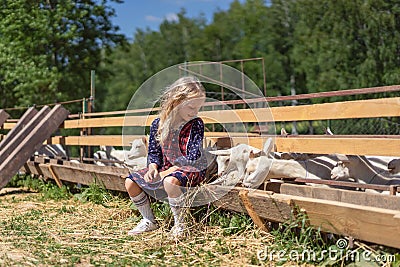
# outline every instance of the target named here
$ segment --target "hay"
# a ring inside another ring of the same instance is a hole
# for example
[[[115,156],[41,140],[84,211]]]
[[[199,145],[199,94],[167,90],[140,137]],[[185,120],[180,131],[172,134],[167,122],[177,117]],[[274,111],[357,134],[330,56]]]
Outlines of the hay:
[[[171,221],[159,221],[160,229],[143,235],[131,237],[126,234],[129,229],[133,228],[140,218],[129,208],[130,204],[128,200],[114,198],[106,207],[89,202],[83,203],[73,198],[60,201],[49,200],[43,201],[38,193],[19,192],[0,195],[0,228],[1,232],[0,241],[0,266],[25,265],[73,265],[80,266],[103,265],[137,265],[160,266],[193,265],[209,265],[218,266],[247,265],[258,264],[256,254],[257,250],[267,245],[273,240],[269,234],[264,234],[255,229],[226,237],[222,228],[213,226],[207,226],[202,223],[197,223],[190,225],[190,235],[183,240],[173,240],[169,238],[168,233],[171,226]]]

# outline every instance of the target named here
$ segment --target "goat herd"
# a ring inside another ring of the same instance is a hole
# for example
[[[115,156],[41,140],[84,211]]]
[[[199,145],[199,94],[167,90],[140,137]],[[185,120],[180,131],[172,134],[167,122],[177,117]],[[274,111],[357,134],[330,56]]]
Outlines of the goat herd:
[[[246,144],[240,144],[227,149],[218,149],[209,146],[204,151],[209,162],[209,166],[217,164],[217,172],[216,179],[210,180],[211,184],[231,186],[238,184],[250,188],[257,188],[265,182],[272,179],[289,178],[298,178],[355,182],[363,184],[394,185],[400,185],[400,158],[381,156],[340,155],[336,154],[325,155],[311,154],[284,153],[274,152],[273,140],[269,137],[261,150]],[[137,170],[145,167],[147,163],[147,145],[146,138],[132,140],[130,150],[119,150],[109,146],[100,146],[100,150],[96,151],[93,157],[94,163],[100,166],[115,166],[132,170]],[[57,156],[66,156],[65,150],[59,145],[46,145],[36,152],[36,155]],[[376,190],[364,189],[367,191],[383,193]],[[319,184],[309,184],[315,186],[327,186]]]

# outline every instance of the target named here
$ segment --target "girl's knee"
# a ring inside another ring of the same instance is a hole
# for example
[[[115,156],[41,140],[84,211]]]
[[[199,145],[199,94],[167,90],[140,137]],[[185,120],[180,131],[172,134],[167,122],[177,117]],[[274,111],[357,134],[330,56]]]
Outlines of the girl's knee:
[[[129,195],[133,196],[140,193],[142,191],[140,187],[132,180],[130,178],[126,178],[125,181],[125,187]]]
[[[176,178],[171,176],[167,176],[169,177],[164,178],[163,184],[164,182],[164,188],[167,193],[169,197],[176,197],[180,195],[181,193],[181,189],[180,191],[181,182]]]
[[[169,176],[163,179],[165,180],[163,182],[165,187],[166,184],[167,186],[170,185],[181,186],[181,182],[176,178],[172,176]]]

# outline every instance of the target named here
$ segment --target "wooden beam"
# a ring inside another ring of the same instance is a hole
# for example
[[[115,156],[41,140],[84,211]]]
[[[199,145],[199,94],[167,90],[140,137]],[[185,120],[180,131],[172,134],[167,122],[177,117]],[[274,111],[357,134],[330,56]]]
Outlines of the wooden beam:
[[[372,137],[334,137],[324,136],[294,137],[286,138],[284,137],[274,136],[277,151],[282,152],[312,153],[321,154],[331,154],[336,153],[350,155],[365,155],[388,156],[400,156],[400,139],[396,136],[384,138]],[[124,146],[129,146],[129,142],[142,137],[142,135],[134,135],[121,137],[122,135],[95,136],[79,136],[53,137],[47,140],[47,143],[67,145],[76,145],[97,146],[101,145]],[[246,143],[255,147],[262,149],[264,143],[267,137],[254,136],[242,137],[238,134],[228,139],[232,141],[232,146],[242,143]],[[222,137],[223,135],[217,137],[209,136],[205,134],[207,142],[210,141],[213,145],[220,140],[224,140],[228,137]]]
[[[332,138],[328,137],[324,138],[282,138],[278,137],[276,140],[277,151],[284,152],[318,153],[321,154],[334,154],[334,153],[350,155],[365,155],[388,156],[400,156],[400,139],[396,138]]]
[[[46,166],[48,166],[49,173],[50,172],[52,177],[51,178],[55,180],[57,185],[58,185],[59,189],[60,188],[62,187],[62,183],[61,181],[57,175],[54,171],[52,167],[54,165],[50,164]]]
[[[198,116],[202,117],[205,123],[232,123],[255,122],[292,121],[315,120],[340,119],[363,118],[388,117],[395,116],[400,116],[400,98],[385,98],[378,99],[338,102],[330,103],[295,106],[291,106],[264,108],[227,110],[209,111],[200,112]]]
[[[287,183],[267,182],[264,186],[264,190],[271,191],[282,194],[305,197],[336,201],[359,205],[400,211],[400,197],[396,196],[365,192],[356,191],[334,188],[328,188],[315,186],[294,184],[292,183]]]
[[[203,119],[205,123],[233,123],[256,122],[291,121],[316,120],[341,119],[364,118],[389,117],[400,116],[400,98],[388,98],[328,103],[297,106],[291,106],[264,108],[247,109],[204,111],[200,112],[199,116]],[[113,127],[134,126],[149,126],[157,115],[143,116],[136,116],[94,118],[84,119],[66,120],[63,125],[64,129],[83,128]]]
[[[28,113],[24,119],[19,121],[15,127],[13,127],[17,130],[11,130],[5,139],[1,142],[0,159],[0,163],[3,163],[6,159],[23,141],[33,130],[40,121],[50,112],[50,108],[48,106],[44,106],[39,112],[35,112],[33,108],[26,111]],[[27,118],[31,118],[28,121]]]
[[[128,143],[133,140],[142,138],[144,135],[123,135],[125,136],[119,135],[93,135],[89,136],[58,136],[52,137],[46,140],[46,144],[55,144],[70,145],[93,146],[107,145],[112,146],[132,146]]]
[[[307,215],[311,225],[324,231],[352,237],[363,240],[396,248],[400,248],[400,239],[398,234],[400,230],[400,212],[388,209],[385,209],[334,201],[272,193],[259,190],[249,190],[248,197],[252,204],[256,213],[261,217],[268,220],[280,222],[284,222],[293,216],[292,210],[297,207]],[[244,188],[234,188],[230,192],[214,203],[222,208],[243,212],[248,212],[240,203],[239,191]]]
[[[265,224],[265,221],[255,212],[254,208],[251,203],[251,202],[248,197],[248,190],[243,190],[239,191],[239,196],[243,203],[244,207],[245,207],[247,212],[252,219],[256,226],[257,225],[259,228],[259,229],[265,232],[269,232]]]
[[[289,138],[277,136],[275,138],[276,151],[283,152],[290,152],[320,154],[334,154],[334,153],[350,155],[365,155],[388,156],[400,157],[400,138],[397,136],[383,138],[373,137],[369,138],[368,136],[362,137],[341,137],[319,136],[311,136],[309,137],[291,137]],[[241,143],[246,143],[262,150],[263,145],[268,137],[264,137],[231,137],[232,143],[233,146]],[[217,142],[220,137],[210,137],[206,138],[213,143]]]
[[[20,133],[22,133],[24,128],[27,127],[33,127],[27,129],[29,132],[29,129],[33,129],[34,123],[35,123],[34,118],[37,113],[38,115],[38,111],[33,107],[31,107],[25,112],[19,120],[17,124],[8,132],[6,136],[0,143],[0,151],[5,147],[7,143],[11,142],[12,138]],[[48,107],[44,108],[43,115],[50,110]]]
[[[388,98],[339,102],[329,103],[298,106],[274,107],[272,110],[274,121],[291,121],[314,120],[342,119],[361,118],[392,117],[400,116],[400,97]]]
[[[55,179],[56,176],[59,180],[88,185],[96,183],[110,190],[113,190],[125,192],[125,179],[129,174],[128,169],[106,166],[101,166],[86,164],[71,163],[64,165],[51,164],[51,172],[49,168],[49,164],[40,164],[33,162],[26,162],[25,171],[32,174],[41,175],[47,178]]]
[[[2,127],[4,123],[9,117],[10,116],[6,111],[2,110],[0,110],[0,127]]]
[[[44,116],[41,120],[33,129],[8,156],[5,160],[0,162],[0,188],[4,187],[9,181],[12,177],[24,164],[29,158],[43,143],[46,139],[50,137],[52,133],[58,129],[60,125],[68,116],[69,112],[60,105],[56,105],[49,113]]]

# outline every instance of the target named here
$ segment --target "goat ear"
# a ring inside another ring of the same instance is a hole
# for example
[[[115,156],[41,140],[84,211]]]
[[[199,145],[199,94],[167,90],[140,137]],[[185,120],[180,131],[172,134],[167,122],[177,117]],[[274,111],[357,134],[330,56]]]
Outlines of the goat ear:
[[[338,154],[336,155],[338,159],[341,163],[345,162],[349,162],[350,161],[348,156],[343,154]]]
[[[142,139],[143,143],[147,146],[147,139],[144,135],[141,139]]]
[[[209,153],[216,155],[223,155],[227,156],[231,154],[231,150],[229,149],[225,149],[227,150],[221,150],[209,151]]]
[[[267,155],[273,150],[274,146],[272,138],[268,138],[264,144],[263,148],[263,152]]]
[[[249,156],[250,159],[252,159],[256,157],[256,155],[251,149]]]

